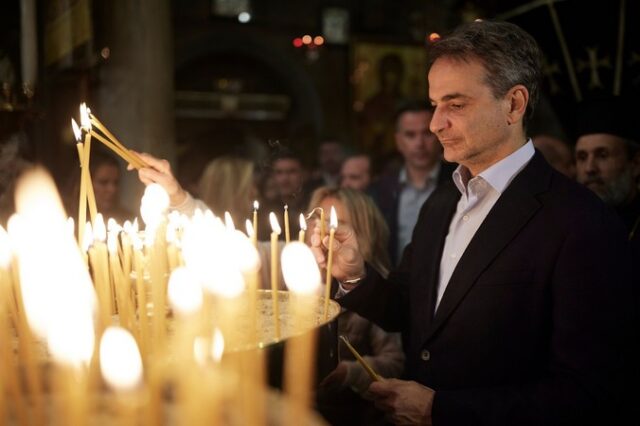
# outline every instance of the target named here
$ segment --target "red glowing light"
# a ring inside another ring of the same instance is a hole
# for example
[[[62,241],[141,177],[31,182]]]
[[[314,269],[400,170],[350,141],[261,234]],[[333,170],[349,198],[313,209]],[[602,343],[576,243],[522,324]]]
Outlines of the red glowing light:
[[[440,39],[442,37],[437,33],[430,33],[428,37],[429,42],[433,43],[434,42]]]
[[[298,37],[293,40],[293,46],[297,48],[299,48],[303,46],[303,42],[302,38]]]

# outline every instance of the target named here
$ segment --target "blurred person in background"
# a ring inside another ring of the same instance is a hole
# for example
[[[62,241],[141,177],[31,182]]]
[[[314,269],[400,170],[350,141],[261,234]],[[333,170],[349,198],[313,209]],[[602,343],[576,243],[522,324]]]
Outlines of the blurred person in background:
[[[362,191],[367,191],[371,183],[372,178],[371,173],[371,158],[366,154],[356,154],[346,158],[342,165],[340,173],[340,186],[344,188],[349,188]]]

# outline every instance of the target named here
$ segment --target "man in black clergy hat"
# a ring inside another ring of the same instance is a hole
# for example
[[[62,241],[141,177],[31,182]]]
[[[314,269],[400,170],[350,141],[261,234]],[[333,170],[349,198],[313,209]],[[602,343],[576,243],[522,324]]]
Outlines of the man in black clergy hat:
[[[640,243],[640,234],[637,230],[640,220],[640,197],[636,180],[640,174],[640,140],[637,121],[638,115],[632,113],[632,104],[623,98],[611,98],[590,101],[581,105],[578,110],[577,130],[578,136],[575,152],[577,180],[593,191],[606,203],[614,207],[624,222],[629,233],[629,239],[635,245]]]

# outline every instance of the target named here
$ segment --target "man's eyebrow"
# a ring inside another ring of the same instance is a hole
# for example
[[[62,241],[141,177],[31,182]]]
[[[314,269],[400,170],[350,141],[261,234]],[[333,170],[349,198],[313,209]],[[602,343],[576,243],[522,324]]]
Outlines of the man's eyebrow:
[[[444,102],[455,99],[468,99],[468,96],[465,95],[461,93],[457,93],[448,94],[442,97],[440,100]],[[430,98],[431,99],[429,99],[431,103],[437,102]]]

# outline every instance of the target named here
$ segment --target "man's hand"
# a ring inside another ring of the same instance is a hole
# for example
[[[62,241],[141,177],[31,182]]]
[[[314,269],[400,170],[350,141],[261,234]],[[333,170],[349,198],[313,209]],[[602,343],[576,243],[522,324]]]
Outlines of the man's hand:
[[[365,274],[364,261],[360,253],[356,236],[352,228],[347,225],[339,225],[335,232],[335,237],[333,243],[332,275],[339,281],[343,282],[364,277]],[[320,267],[326,269],[327,255],[327,251],[329,244],[329,232],[321,242],[319,224],[315,225],[310,241],[312,250]]]
[[[320,388],[321,387],[334,390],[340,389],[344,384],[347,374],[347,367],[344,362],[340,362],[335,369],[324,378],[320,384]]]
[[[138,170],[139,179],[146,185],[153,183],[157,183],[161,185],[170,196],[170,206],[178,206],[183,202],[187,196],[186,192],[180,185],[173,175],[170,164],[167,160],[158,159],[148,154],[135,152],[148,166]],[[133,168],[129,164],[128,169]]]
[[[408,381],[393,379],[386,379],[379,381],[373,382],[367,390],[367,399],[372,399],[377,407],[385,412],[388,420],[397,425],[432,425],[431,413],[435,391],[414,381]]]

